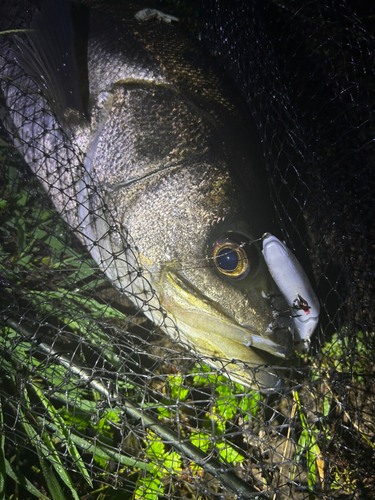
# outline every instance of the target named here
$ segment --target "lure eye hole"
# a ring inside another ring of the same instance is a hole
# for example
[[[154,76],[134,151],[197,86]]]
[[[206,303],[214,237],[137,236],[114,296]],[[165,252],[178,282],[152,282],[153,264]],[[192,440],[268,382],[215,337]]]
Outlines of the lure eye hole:
[[[226,276],[236,279],[242,279],[247,276],[250,270],[250,263],[247,255],[242,245],[230,240],[227,238],[220,238],[214,242],[212,252],[215,265],[218,271]]]

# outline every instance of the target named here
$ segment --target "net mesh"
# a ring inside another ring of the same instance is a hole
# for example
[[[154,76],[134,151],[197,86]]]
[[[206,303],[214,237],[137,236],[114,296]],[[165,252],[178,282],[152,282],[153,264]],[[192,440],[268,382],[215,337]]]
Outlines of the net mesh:
[[[374,119],[373,114],[374,60],[373,19],[363,3],[351,10],[347,2],[227,2],[218,0],[202,4],[159,4],[182,19],[231,76],[253,113],[262,142],[272,200],[284,238],[308,272],[322,305],[321,320],[309,353],[298,357],[280,369],[284,382],[281,390],[270,395],[246,388],[225,377],[226,362],[215,370],[180,341],[177,333],[174,341],[162,329],[175,327],[159,306],[145,275],[143,294],[131,284],[118,293],[90,256],[73,216],[71,202],[81,188],[71,169],[80,165],[80,155],[50,123],[42,124],[36,100],[9,76],[10,61],[1,56],[0,82],[4,95],[12,88],[16,99],[8,112],[17,114],[13,136],[25,127],[25,121],[39,129],[48,146],[42,153],[47,170],[51,156],[61,164],[57,172],[51,167],[50,178],[31,174],[11,141],[8,124],[0,131],[1,197],[1,387],[0,484],[6,498],[45,495],[52,498],[141,498],[153,500],[159,498],[375,498],[373,278],[374,270]],[[106,231],[99,249],[104,263],[118,262],[116,280],[139,273],[132,241],[107,213]],[[67,189],[66,205],[57,214],[51,203],[57,189]],[[99,196],[87,175],[82,177],[91,198]],[[148,320],[134,305],[134,298],[149,307]],[[109,254],[107,240],[128,253]]]

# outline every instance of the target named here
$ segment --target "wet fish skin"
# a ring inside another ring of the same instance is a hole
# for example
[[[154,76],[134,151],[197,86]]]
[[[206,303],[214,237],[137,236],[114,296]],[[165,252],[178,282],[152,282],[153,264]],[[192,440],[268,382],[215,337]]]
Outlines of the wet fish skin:
[[[269,353],[285,358],[289,353],[291,333],[286,329],[276,331],[273,305],[267,297],[280,294],[263,263],[258,243],[249,243],[272,227],[263,176],[258,161],[256,133],[246,112],[232,96],[215,71],[202,57],[195,44],[181,36],[176,28],[153,21],[143,23],[135,20],[135,8],[124,6],[124,12],[112,18],[110,4],[106,4],[104,12],[99,2],[86,2],[91,8],[88,54],[89,108],[84,116],[79,106],[60,109],[53,83],[46,75],[48,102],[39,94],[44,82],[35,83],[13,64],[5,68],[8,77],[18,84],[2,87],[8,107],[7,126],[30,167],[39,176],[57,208],[67,222],[79,233],[95,259],[116,287],[126,294],[157,324],[165,320],[162,308],[171,316],[164,328],[173,338],[179,338],[200,354],[224,359],[233,379],[245,384],[265,389],[280,386],[279,378],[271,367],[254,372],[234,363],[235,359],[257,366],[270,362]],[[212,260],[212,243],[223,234],[235,234],[244,240],[247,252],[251,248],[254,270],[243,280],[230,279],[219,273]],[[42,62],[50,54],[39,54],[37,45],[44,39],[36,36],[34,47]],[[222,363],[210,358],[209,363],[221,368]],[[20,42],[17,51],[28,50]]]

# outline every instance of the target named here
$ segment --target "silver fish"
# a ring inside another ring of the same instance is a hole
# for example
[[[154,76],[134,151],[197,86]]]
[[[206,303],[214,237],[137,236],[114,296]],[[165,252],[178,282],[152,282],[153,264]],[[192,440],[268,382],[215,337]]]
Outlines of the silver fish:
[[[6,60],[2,68],[3,122],[32,171],[39,177],[57,209],[79,236],[114,286],[173,338],[186,344],[194,351],[207,357],[206,362],[217,368],[225,367],[233,380],[263,390],[279,388],[281,383],[278,373],[269,365],[290,355],[293,337],[292,317],[277,314],[289,308],[272,278],[263,259],[259,242],[263,234],[272,230],[273,222],[256,130],[246,110],[228,82],[203,55],[197,43],[182,36],[177,26],[156,20],[142,21],[134,17],[140,7],[128,5],[112,8],[110,2],[87,1],[78,15],[87,20],[84,42],[72,28],[69,8],[63,0],[50,0],[32,16],[29,10],[23,12],[24,26],[30,29],[23,38],[4,38],[2,50]]]

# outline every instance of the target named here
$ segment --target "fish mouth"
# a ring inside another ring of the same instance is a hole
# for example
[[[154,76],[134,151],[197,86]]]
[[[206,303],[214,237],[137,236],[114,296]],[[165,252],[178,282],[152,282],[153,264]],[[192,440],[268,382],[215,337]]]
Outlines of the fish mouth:
[[[173,270],[166,269],[161,273],[160,292],[160,298],[161,304],[168,314],[173,317],[180,333],[180,338],[198,353],[207,357],[207,363],[218,368],[224,368],[233,380],[247,386],[255,387],[260,391],[278,390],[281,385],[281,380],[275,371],[270,367],[269,355],[285,358],[290,354],[289,347],[276,342],[267,335],[240,325],[232,318],[225,314],[215,302],[205,296],[193,285],[179,273]]]

